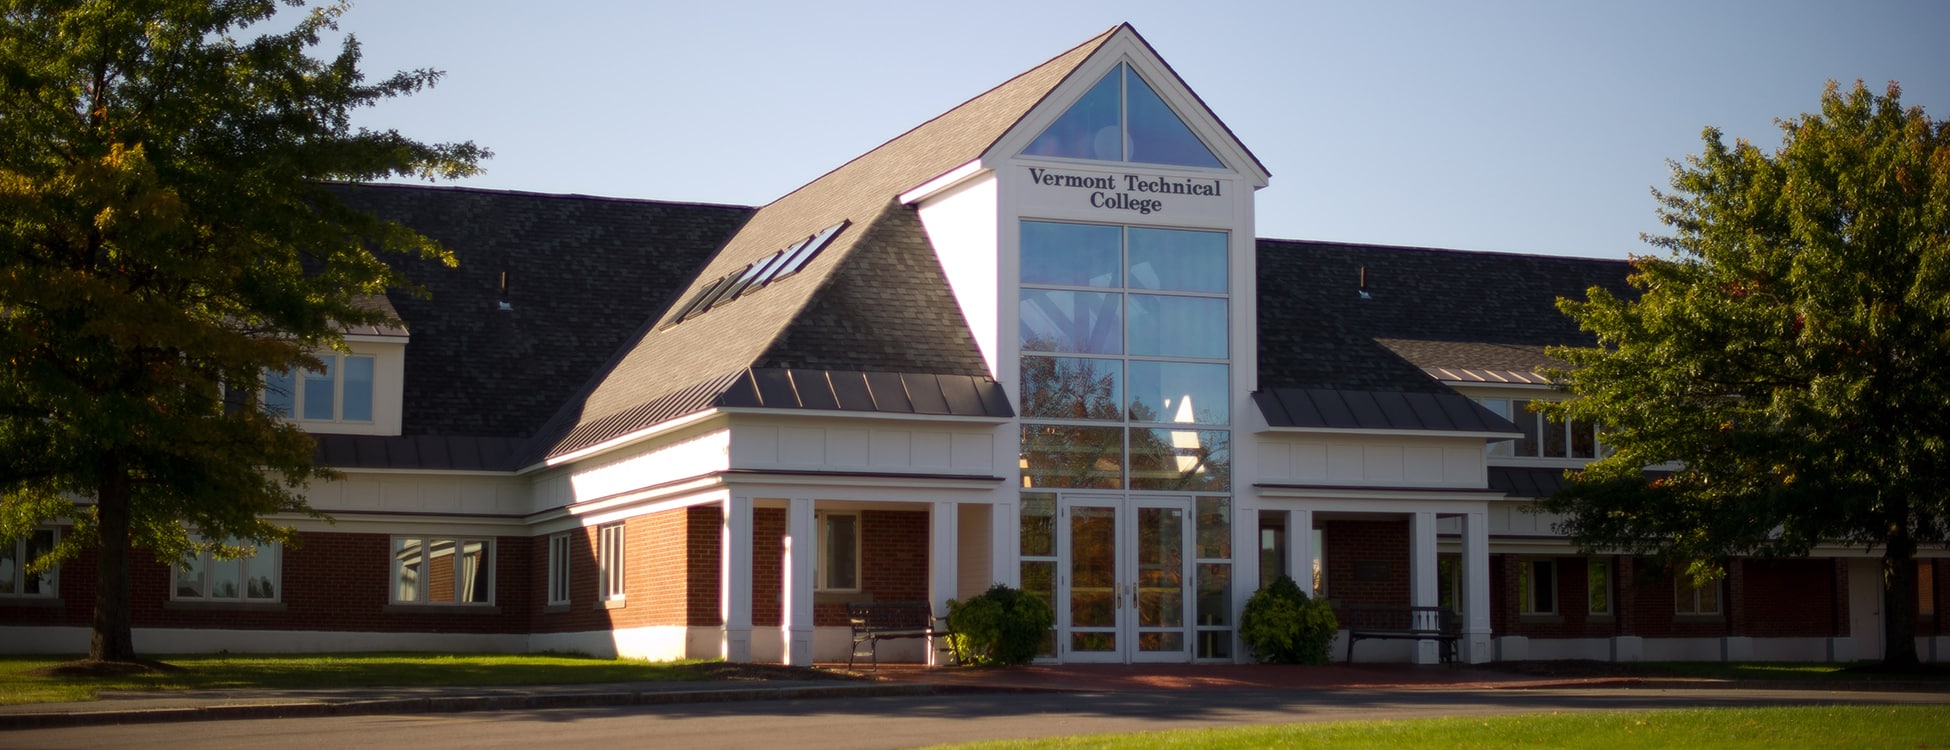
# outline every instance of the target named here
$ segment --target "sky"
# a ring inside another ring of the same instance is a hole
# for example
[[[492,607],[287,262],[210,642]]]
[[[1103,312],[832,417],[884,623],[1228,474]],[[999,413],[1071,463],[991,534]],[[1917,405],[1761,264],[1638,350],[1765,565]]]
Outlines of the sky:
[[[1108,2],[890,2],[362,0],[340,20],[360,41],[369,78],[422,67],[446,72],[437,88],[361,111],[354,123],[432,142],[474,141],[494,151],[484,174],[459,182],[470,187],[761,206],[866,151],[1121,22],[1130,22],[1274,175],[1256,201],[1260,237],[1614,258],[1659,253],[1638,238],[1663,232],[1650,190],[1668,186],[1671,161],[1699,152],[1705,127],[1770,148],[1781,143],[1777,120],[1816,110],[1826,81],[1903,84],[1903,103],[1950,120],[1950,3],[1942,0],[1529,2],[1261,2],[1120,0]]]

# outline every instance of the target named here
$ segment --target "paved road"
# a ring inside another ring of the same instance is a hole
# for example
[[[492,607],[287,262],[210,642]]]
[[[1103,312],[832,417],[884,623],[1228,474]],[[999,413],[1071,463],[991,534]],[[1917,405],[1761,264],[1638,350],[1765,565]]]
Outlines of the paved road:
[[[899,748],[947,742],[1316,721],[1398,719],[1572,711],[1832,703],[1950,703],[1950,693],[1724,690],[1564,689],[1560,690],[1363,690],[1295,691],[1249,690],[1099,693],[1018,693],[874,698],[859,700],[821,699],[518,712],[227,721],[70,728],[0,732],[0,746],[11,748],[134,748],[190,747],[218,749],[406,747],[422,750],[560,746],[690,748]]]

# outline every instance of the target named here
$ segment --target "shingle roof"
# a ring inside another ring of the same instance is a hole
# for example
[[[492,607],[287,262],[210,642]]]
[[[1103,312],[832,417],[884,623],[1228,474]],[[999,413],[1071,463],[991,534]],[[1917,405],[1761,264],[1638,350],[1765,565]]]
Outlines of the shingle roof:
[[[743,207],[406,185],[340,185],[333,188],[345,204],[412,227],[450,249],[459,261],[455,269],[415,258],[388,259],[429,293],[423,298],[395,291],[389,301],[412,334],[406,353],[404,434],[530,438],[648,318],[661,313],[674,293],[695,270],[753,211]],[[500,311],[502,273],[507,273],[509,310]]]
[[[542,433],[545,454],[562,455],[562,446],[553,442],[591,423],[642,407],[707,379],[752,366],[816,364],[833,369],[884,369],[970,375],[981,365],[971,337],[957,312],[949,317],[942,274],[910,208],[898,205],[898,194],[978,157],[1118,30],[1113,29],[892,140],[760,209],[690,280],[683,294],[686,299],[706,284],[763,259],[824,228],[843,221],[853,222],[800,272],[674,326],[666,319],[644,331],[583,395],[570,402]],[[862,294],[880,282],[885,295]],[[896,273],[888,279],[876,275],[890,268]]]
[[[1258,243],[1259,388],[1291,387],[1434,393],[1449,392],[1425,368],[1527,371],[1552,364],[1542,351],[1545,345],[1588,345],[1592,339],[1554,307],[1557,297],[1584,298],[1587,288],[1600,285],[1624,297],[1635,294],[1625,282],[1630,267],[1623,261],[1261,239]]]

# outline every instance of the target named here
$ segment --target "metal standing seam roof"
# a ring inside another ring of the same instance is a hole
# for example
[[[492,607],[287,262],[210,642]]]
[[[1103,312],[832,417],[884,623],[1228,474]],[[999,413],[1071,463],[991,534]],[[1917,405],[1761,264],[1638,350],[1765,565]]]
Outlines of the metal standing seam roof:
[[[739,408],[793,411],[816,411],[865,414],[905,414],[996,419],[1008,419],[1015,416],[999,384],[990,379],[959,375],[843,371],[773,368],[750,368],[709,379],[627,411],[581,424],[553,444],[537,459],[563,456],[687,415],[711,409]]]
[[[1273,388],[1255,392],[1252,398],[1272,428],[1390,430],[1442,433],[1520,433],[1514,424],[1460,395],[1411,392],[1342,390],[1318,388]]]

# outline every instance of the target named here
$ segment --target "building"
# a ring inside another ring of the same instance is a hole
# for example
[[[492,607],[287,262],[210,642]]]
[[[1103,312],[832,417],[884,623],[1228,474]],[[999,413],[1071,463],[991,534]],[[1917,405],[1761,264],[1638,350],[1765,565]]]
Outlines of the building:
[[[539,650],[806,663],[845,658],[847,602],[962,598],[1004,581],[1047,596],[1059,614],[1049,658],[1067,662],[1241,660],[1236,615],[1260,582],[1287,571],[1339,605],[1443,605],[1461,614],[1463,659],[1855,659],[1880,655],[1875,558],[1860,550],[1826,549],[1805,560],[1739,560],[1721,585],[1696,590],[1631,557],[1582,557],[1525,505],[1603,449],[1592,426],[1552,424],[1522,409],[1524,401],[1557,397],[1540,375],[1546,346],[1584,340],[1551,303],[1597,284],[1624,290],[1622,262],[1256,239],[1253,196],[1270,174],[1135,31],[1120,25],[758,208],[402,186],[343,186],[344,201],[415,227],[455,249],[462,267],[408,266],[432,296],[389,299],[404,327],[357,332],[323,372],[293,374],[265,402],[318,435],[320,459],[347,475],[309,493],[334,524],[293,517],[304,543],[243,560],[141,565],[134,574],[136,646],[144,651]],[[55,527],[15,543],[0,565],[0,629],[12,651],[75,652],[86,645],[94,572],[81,560],[46,578],[23,575],[16,561],[61,532]],[[1934,660],[1950,641],[1936,617],[1944,559],[1925,560],[1921,653]],[[1363,644],[1360,658],[1435,662],[1433,641]],[[891,659],[933,659],[925,644],[913,643]]]

